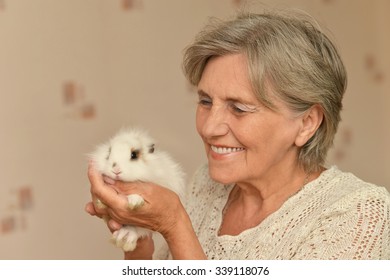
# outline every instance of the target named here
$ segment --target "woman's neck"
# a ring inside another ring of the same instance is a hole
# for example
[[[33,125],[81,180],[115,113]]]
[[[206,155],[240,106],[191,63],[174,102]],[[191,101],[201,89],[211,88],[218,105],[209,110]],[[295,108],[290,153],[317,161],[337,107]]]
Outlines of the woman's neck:
[[[295,174],[290,180],[281,178],[280,177],[273,182],[267,179],[263,184],[237,183],[230,193],[222,214],[222,222],[218,235],[237,235],[247,229],[252,228],[258,225],[263,221],[271,214],[275,212],[292,196],[301,190],[304,185],[318,177],[322,171],[308,174],[303,171]]]

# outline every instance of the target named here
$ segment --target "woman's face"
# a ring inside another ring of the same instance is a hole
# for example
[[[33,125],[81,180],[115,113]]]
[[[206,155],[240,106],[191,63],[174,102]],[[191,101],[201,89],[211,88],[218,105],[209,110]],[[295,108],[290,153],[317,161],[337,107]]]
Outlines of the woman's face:
[[[271,180],[287,169],[295,168],[297,164],[298,147],[295,142],[301,126],[301,120],[282,103],[276,99],[272,100],[278,108],[278,112],[268,109],[258,101],[251,88],[245,56],[241,54],[235,54],[212,58],[206,65],[201,79],[198,85],[199,102],[196,117],[197,130],[203,141],[208,159],[210,176],[215,180],[224,184],[237,183],[254,183],[260,180]]]

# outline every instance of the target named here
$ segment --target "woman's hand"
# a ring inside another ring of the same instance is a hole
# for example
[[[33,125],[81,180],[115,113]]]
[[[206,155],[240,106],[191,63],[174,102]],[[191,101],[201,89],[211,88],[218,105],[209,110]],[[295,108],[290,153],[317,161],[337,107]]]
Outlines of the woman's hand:
[[[164,236],[169,233],[172,228],[174,228],[178,220],[177,213],[184,210],[179,198],[176,193],[168,189],[152,183],[136,182],[127,183],[129,182],[114,181],[112,185],[106,185],[100,173],[95,170],[91,164],[88,170],[88,174],[91,184],[91,192],[94,203],[90,203],[85,207],[88,213],[102,217],[108,216],[115,221],[109,223],[116,228],[120,224],[129,224],[160,232]],[[141,207],[131,210],[128,206],[128,201],[125,195],[136,194],[141,196],[145,202]]]
[[[148,236],[138,239],[136,247],[134,251],[124,252],[124,259],[129,260],[145,260],[152,259],[153,254],[154,250],[154,244],[153,240],[151,236]],[[103,216],[99,214],[95,209],[94,203],[90,202],[86,204],[85,210],[92,216],[97,216],[105,220],[109,229],[112,233],[120,229],[123,225],[110,218],[108,215]]]
[[[94,202],[88,202],[85,207],[85,211],[91,215],[94,216],[96,216],[104,220],[105,220],[106,223],[108,227],[111,232],[112,233],[120,229],[123,225],[110,218],[107,213],[104,215],[98,214],[93,203]]]
[[[174,259],[204,259],[205,256],[194,231],[190,220],[177,194],[170,190],[161,186],[152,183],[136,182],[131,183],[118,181],[110,182],[112,185],[105,184],[101,174],[94,169],[91,163],[88,169],[88,175],[91,185],[91,191],[93,202],[86,205],[86,209],[88,213],[102,217],[108,216],[108,225],[111,231],[124,224],[129,224],[160,232],[166,240],[170,249]],[[141,207],[131,210],[128,205],[127,194],[137,194],[141,196],[145,202]],[[150,243],[146,240],[145,245],[150,247]],[[132,258],[131,253],[124,256]]]

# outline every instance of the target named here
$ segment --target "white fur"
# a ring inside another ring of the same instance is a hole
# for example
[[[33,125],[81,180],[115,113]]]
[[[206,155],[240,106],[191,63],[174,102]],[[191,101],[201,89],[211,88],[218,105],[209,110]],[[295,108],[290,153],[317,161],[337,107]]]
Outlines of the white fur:
[[[184,199],[185,183],[183,170],[180,167],[167,153],[156,148],[151,153],[151,148],[154,146],[155,142],[145,131],[133,128],[133,129],[122,130],[107,142],[99,146],[90,156],[94,163],[96,169],[104,175],[112,179],[128,182],[137,181],[152,182],[170,189],[178,194],[181,199]],[[112,239],[114,243],[125,251],[132,251],[136,248],[136,244],[138,239],[151,233],[151,231],[130,225],[126,225],[119,230],[113,233]],[[161,235],[156,232],[152,232],[152,236],[155,243],[154,259],[165,258],[168,254],[168,247]],[[141,207],[144,203],[143,198],[137,194],[128,195],[129,209],[135,209]],[[138,152],[138,157],[135,159],[131,159],[131,152]]]

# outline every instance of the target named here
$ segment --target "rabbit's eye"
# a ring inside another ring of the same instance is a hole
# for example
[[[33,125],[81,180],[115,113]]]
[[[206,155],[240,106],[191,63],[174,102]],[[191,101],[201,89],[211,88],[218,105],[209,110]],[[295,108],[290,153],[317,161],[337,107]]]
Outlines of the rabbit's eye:
[[[133,150],[131,151],[131,155],[130,159],[133,160],[137,160],[139,157],[140,151],[138,150]]]

